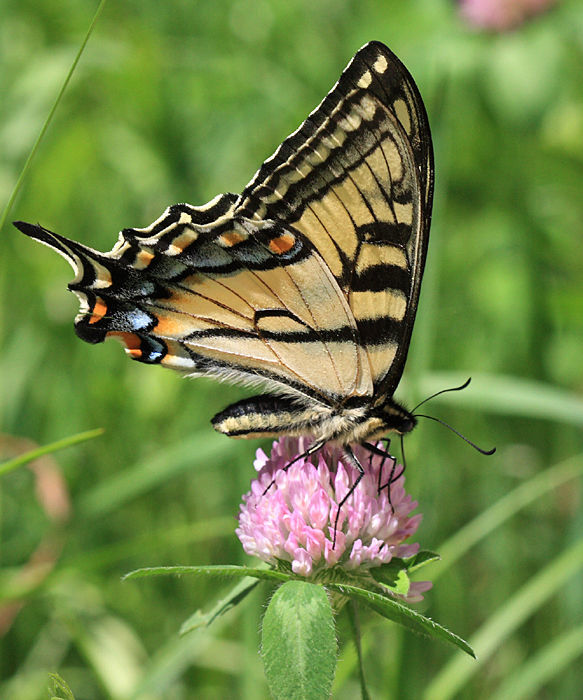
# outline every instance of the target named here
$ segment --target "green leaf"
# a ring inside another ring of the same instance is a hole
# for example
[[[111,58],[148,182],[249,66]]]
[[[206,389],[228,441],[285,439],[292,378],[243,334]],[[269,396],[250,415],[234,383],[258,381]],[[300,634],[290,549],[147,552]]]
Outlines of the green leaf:
[[[325,700],[329,698],[336,665],[336,640],[332,610],[329,599],[323,586],[299,581],[290,581],[278,588],[271,600],[263,618],[262,641],[262,654],[267,681],[273,698],[285,700]]]
[[[249,576],[259,579],[280,582],[284,582],[290,580],[292,576],[283,572],[267,569],[255,569],[247,567],[231,565],[226,565],[222,566],[169,566],[145,568],[139,569],[128,573],[122,579],[123,581],[136,578],[142,578],[154,576],[164,576],[173,575],[177,576],[186,575],[210,575],[228,577],[245,577]]]
[[[349,597],[358,599],[383,616],[417,633],[457,647],[475,658],[475,654],[467,642],[437,623],[399,602],[374,592],[351,585],[331,583],[326,587]]]
[[[64,679],[56,673],[48,673],[51,682],[48,689],[49,696],[49,700],[75,700],[74,694]]]
[[[257,578],[246,577],[235,586],[229,593],[216,603],[214,607],[209,612],[205,613],[199,610],[189,617],[183,624],[180,629],[180,635],[186,634],[201,627],[207,627],[216,619],[227,612],[241,602],[258,584]]]
[[[441,556],[433,551],[424,550],[417,553],[417,554],[404,560],[408,573],[412,572],[421,568],[427,564],[441,560]]]
[[[395,557],[389,562],[378,567],[374,567],[370,569],[370,573],[373,579],[389,589],[396,594],[405,595],[409,592],[410,582],[409,572],[422,568],[426,564],[440,559],[439,555],[429,551],[422,551],[417,554],[406,559]]]
[[[390,589],[393,592],[400,595],[407,595],[410,587],[410,581],[404,560],[396,558],[387,563],[378,567],[373,567],[370,572],[375,581]]]

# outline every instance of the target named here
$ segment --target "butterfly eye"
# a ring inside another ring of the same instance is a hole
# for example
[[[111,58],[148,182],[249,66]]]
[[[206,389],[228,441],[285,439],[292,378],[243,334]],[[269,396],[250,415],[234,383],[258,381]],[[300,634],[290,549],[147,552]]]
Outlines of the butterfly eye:
[[[386,427],[386,431],[395,432],[402,435],[412,431],[417,422],[415,417],[403,407],[392,399],[388,399],[381,409],[381,415]]]

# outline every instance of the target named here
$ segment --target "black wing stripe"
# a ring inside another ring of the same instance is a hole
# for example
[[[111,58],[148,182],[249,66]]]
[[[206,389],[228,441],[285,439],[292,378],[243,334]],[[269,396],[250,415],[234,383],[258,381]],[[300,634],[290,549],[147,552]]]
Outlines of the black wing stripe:
[[[352,291],[357,292],[367,291],[376,292],[380,292],[388,288],[401,291],[408,297],[410,289],[410,275],[409,271],[395,265],[384,265],[380,264],[370,266],[353,276],[351,286]],[[387,280],[390,280],[390,284],[387,288]]]
[[[339,140],[339,134],[331,128],[336,125],[332,123],[320,129],[318,133],[318,144],[326,140],[336,144],[326,159],[317,165],[310,163],[310,171],[297,181],[289,180],[289,173],[298,170],[295,160],[301,163],[305,157],[305,147],[294,151],[291,157],[292,161],[284,164],[263,183],[257,186],[249,193],[255,201],[263,199],[269,202],[269,209],[275,218],[289,219],[291,211],[295,219],[300,218],[307,203],[318,200],[322,194],[341,182],[354,170],[366,163],[366,159],[380,146],[376,141],[355,154],[356,149],[348,151],[351,140],[356,140],[357,132],[341,132],[344,136],[344,140]],[[245,213],[247,205],[249,216],[253,210],[251,196],[248,196],[246,190],[241,210]],[[271,202],[272,196],[287,178],[283,197],[279,196]],[[314,179],[318,179],[321,185],[314,187]],[[318,145],[309,149],[316,153]]]

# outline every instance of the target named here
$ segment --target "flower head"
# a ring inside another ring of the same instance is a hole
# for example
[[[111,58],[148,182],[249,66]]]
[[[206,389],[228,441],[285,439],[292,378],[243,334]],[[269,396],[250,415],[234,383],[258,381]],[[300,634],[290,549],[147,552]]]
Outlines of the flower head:
[[[285,437],[274,443],[270,457],[258,449],[255,464],[258,474],[241,505],[237,534],[246,552],[274,565],[287,561],[296,575],[313,578],[324,575],[336,567],[355,573],[389,563],[393,557],[406,558],[418,553],[419,545],[402,543],[417,531],[422,515],[409,515],[418,504],[404,491],[404,479],[402,475],[392,482],[390,503],[387,486],[378,489],[403,470],[394,460],[372,454],[362,447],[353,447],[356,456],[365,468],[365,474],[338,513],[338,507],[358,478],[358,471],[344,459],[342,451],[327,444],[314,455],[299,459],[286,469],[287,465],[304,452],[309,443],[306,439]],[[412,601],[421,599],[421,593],[431,587],[430,583],[420,582],[412,585],[406,598]]]
[[[460,12],[467,22],[477,28],[488,29],[495,31],[502,31],[512,29],[527,21],[531,17],[541,13],[553,5],[557,0],[460,0]]]

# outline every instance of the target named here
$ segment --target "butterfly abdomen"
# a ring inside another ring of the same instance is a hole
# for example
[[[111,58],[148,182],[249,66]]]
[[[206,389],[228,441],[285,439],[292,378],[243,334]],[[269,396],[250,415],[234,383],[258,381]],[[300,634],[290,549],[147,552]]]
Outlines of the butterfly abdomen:
[[[284,396],[266,394],[239,401],[231,405],[213,417],[212,424],[215,430],[233,437],[258,437],[275,436],[283,434],[298,435],[312,432],[319,424],[322,419],[330,411],[323,407],[319,410],[311,406],[302,405],[298,400]]]

